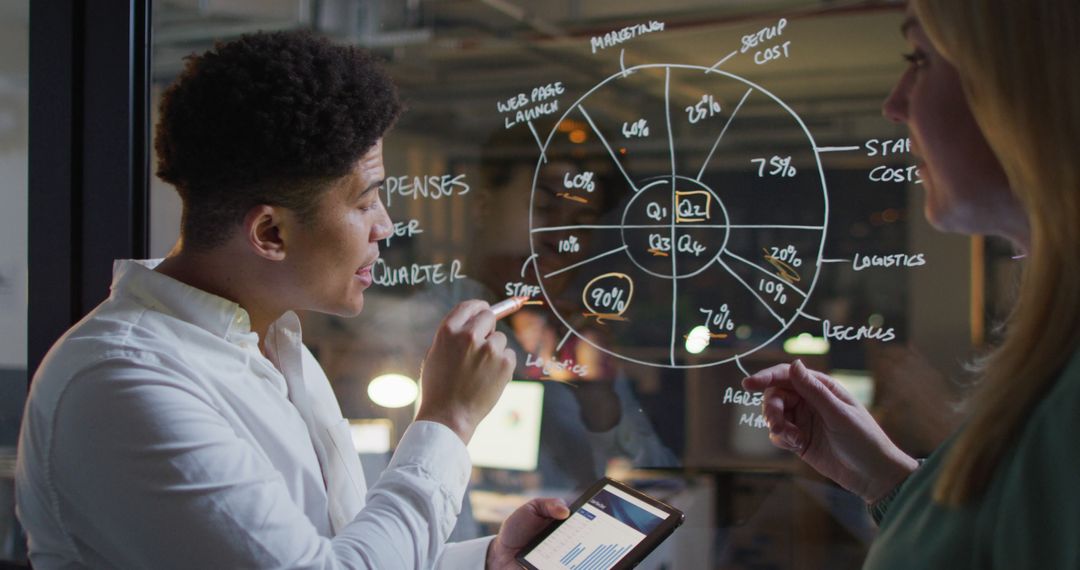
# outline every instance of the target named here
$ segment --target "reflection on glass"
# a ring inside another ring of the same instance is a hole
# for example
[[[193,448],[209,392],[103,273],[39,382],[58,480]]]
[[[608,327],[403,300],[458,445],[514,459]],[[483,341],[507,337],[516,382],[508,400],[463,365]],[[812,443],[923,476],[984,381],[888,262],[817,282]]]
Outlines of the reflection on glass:
[[[921,204],[902,130],[880,117],[880,106],[900,69],[900,5],[854,2],[721,3],[692,0],[671,5],[600,0],[584,3],[492,2],[155,2],[154,82],[161,86],[176,76],[181,55],[249,30],[299,27],[378,52],[410,107],[385,142],[384,202],[396,224],[393,237],[384,243],[363,314],[354,320],[304,314],[304,335],[331,380],[344,414],[357,421],[386,420],[391,441],[412,421],[412,410],[374,401],[382,383],[372,379],[389,370],[416,378],[438,322],[460,300],[529,296],[534,303],[498,324],[518,356],[514,383],[475,441],[473,484],[454,538],[483,534],[528,496],[556,493],[569,498],[607,472],[631,478],[687,510],[689,527],[705,529],[657,556],[667,567],[859,567],[872,531],[849,496],[816,479],[769,445],[755,395],[742,393],[739,381],[746,373],[800,355],[816,369],[850,369],[862,395],[890,415],[886,425],[915,449],[938,437],[945,423],[918,428],[893,411],[915,399],[898,369],[941,367],[963,356],[935,335],[963,324],[966,283],[946,286],[933,273],[853,266],[852,261],[919,250],[940,267],[967,266],[966,254],[940,247],[940,237],[913,221]],[[871,342],[826,339],[825,326],[895,328],[896,349],[908,341],[931,349],[927,360],[880,350]],[[180,212],[169,187],[153,189],[155,252],[163,254],[174,241]],[[924,374],[935,382],[918,390],[950,397],[943,375]]]

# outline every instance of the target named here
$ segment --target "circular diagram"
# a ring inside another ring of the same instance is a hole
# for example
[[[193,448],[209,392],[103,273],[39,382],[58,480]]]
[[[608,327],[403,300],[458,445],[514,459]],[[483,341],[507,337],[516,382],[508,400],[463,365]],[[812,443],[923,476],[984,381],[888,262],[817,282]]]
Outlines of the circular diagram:
[[[707,67],[673,64],[649,64],[626,69],[602,81],[568,107],[545,141],[534,175],[530,209],[530,241],[538,282],[548,305],[570,332],[608,354],[645,365],[682,368],[709,366],[735,361],[772,343],[801,316],[816,284],[828,221],[828,193],[813,135],[791,108],[769,91],[739,76]]]

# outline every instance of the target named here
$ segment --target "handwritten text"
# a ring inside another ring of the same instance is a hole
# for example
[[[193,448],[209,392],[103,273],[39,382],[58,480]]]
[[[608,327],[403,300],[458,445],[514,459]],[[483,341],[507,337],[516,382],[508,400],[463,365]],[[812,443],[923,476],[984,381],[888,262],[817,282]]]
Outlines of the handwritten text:
[[[823,330],[823,336],[828,340],[843,340],[847,341],[870,340],[878,340],[882,342],[888,342],[896,339],[895,329],[869,326],[858,326],[834,325],[828,320],[824,320],[822,324]]]
[[[641,35],[650,33],[663,31],[665,26],[664,22],[650,21],[646,23],[628,26],[619,30],[609,32],[601,36],[592,37],[590,41],[592,52],[595,54],[598,50],[612,47]]]
[[[393,237],[411,237],[416,234],[423,233],[423,231],[419,226],[419,220],[413,219],[405,221],[394,222],[392,234],[386,238],[386,243],[388,248]]]
[[[378,259],[372,269],[372,279],[375,284],[382,286],[411,285],[417,285],[425,283],[439,284],[456,281],[468,277],[462,273],[462,261],[454,259],[448,269],[443,263],[425,264],[415,263],[399,267],[391,267],[384,260]]]
[[[549,359],[531,354],[526,354],[525,368],[537,368],[541,370],[544,376],[563,375],[567,372],[576,376],[585,377],[589,374],[587,365],[575,363],[572,359],[559,360]]]
[[[859,271],[873,267],[915,267],[925,265],[925,255],[918,254],[865,255],[855,254],[852,265],[855,271]]]
[[[504,289],[506,297],[521,296],[535,297],[541,294],[540,286],[528,284],[521,282],[507,282]]]
[[[456,175],[436,175],[388,177],[383,184],[387,195],[387,206],[391,206],[393,194],[403,197],[410,197],[415,200],[423,198],[439,199],[456,195],[466,195],[471,188],[465,180],[466,174]]]
[[[752,392],[737,390],[729,387],[725,390],[722,402],[724,404],[732,404],[755,407],[761,406],[763,399],[763,392]]]
[[[759,429],[763,429],[768,427],[765,417],[761,414],[757,413],[745,413],[740,416],[739,425],[743,425]]]

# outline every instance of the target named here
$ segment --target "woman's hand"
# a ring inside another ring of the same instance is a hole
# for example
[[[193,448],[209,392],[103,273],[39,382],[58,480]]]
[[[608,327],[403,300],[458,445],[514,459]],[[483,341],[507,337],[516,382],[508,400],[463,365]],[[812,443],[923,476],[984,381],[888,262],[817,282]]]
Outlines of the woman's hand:
[[[517,570],[521,566],[514,560],[518,552],[553,521],[566,519],[571,514],[564,500],[554,498],[543,498],[532,500],[515,510],[502,525],[498,534],[488,547],[486,567],[489,570]]]
[[[882,498],[917,467],[917,462],[897,447],[881,429],[866,409],[855,400],[836,380],[821,372],[809,370],[797,359],[793,364],[782,364],[765,369],[743,380],[743,387],[748,390],[764,392],[763,413],[770,429],[769,438],[775,446],[794,452],[817,471],[870,503]]]

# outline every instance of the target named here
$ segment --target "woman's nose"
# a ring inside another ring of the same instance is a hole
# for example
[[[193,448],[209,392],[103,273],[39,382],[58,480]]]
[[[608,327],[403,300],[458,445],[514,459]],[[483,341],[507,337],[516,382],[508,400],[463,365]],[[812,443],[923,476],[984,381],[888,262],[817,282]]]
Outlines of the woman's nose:
[[[908,92],[910,80],[909,72],[905,72],[900,78],[888,96],[883,103],[882,110],[884,116],[893,122],[902,123],[906,122],[908,117]]]

